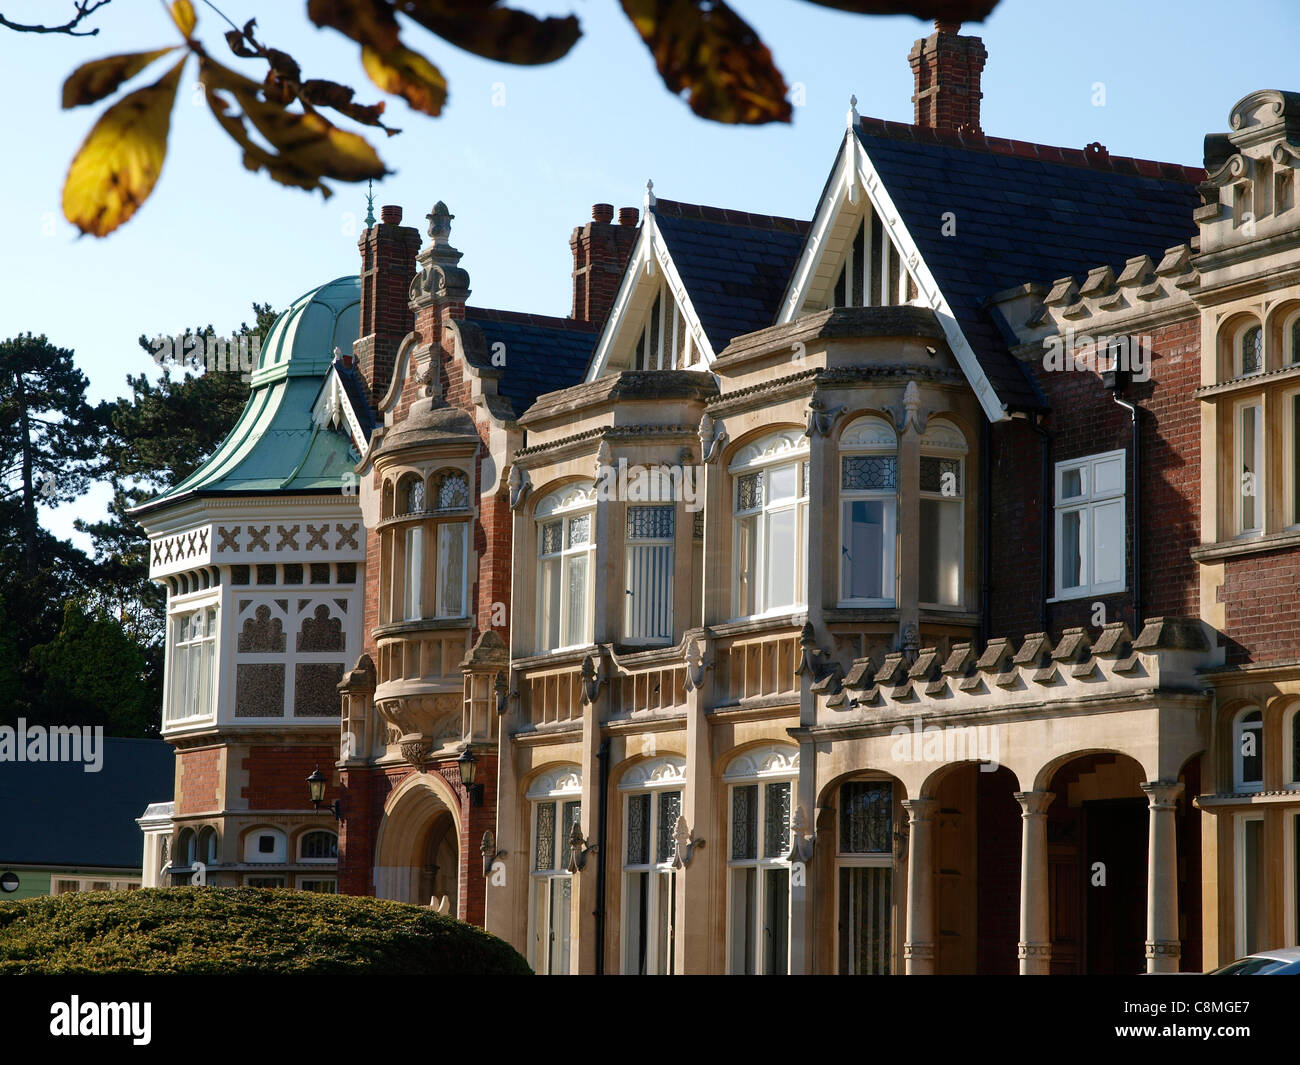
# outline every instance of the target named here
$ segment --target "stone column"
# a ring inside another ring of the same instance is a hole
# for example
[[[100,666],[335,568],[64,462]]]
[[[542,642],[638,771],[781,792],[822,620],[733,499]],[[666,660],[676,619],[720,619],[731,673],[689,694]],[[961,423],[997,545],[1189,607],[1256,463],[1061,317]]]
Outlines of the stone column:
[[[1183,783],[1157,781],[1142,784],[1141,788],[1149,799],[1149,830],[1148,849],[1146,966],[1149,973],[1178,972],[1181,952],[1178,924],[1178,890],[1176,824],[1176,803],[1183,789]]]
[[[712,673],[702,665],[688,666],[686,734],[686,780],[683,799],[683,813],[689,830],[705,842],[694,850],[690,864],[674,873],[676,880],[674,974],[705,974],[718,971],[710,952],[718,937],[714,899],[714,871],[726,849],[725,841],[713,837],[710,830],[715,801],[710,723],[707,714]],[[706,642],[702,650],[697,645],[696,652],[704,661],[713,654]]]
[[[931,798],[905,799],[901,804],[908,814],[908,829],[906,941],[904,947],[905,971],[907,975],[931,975],[935,973],[933,842],[932,826],[936,800]]]
[[[1022,808],[1021,882],[1020,887],[1020,939],[1018,948],[1021,975],[1047,975],[1050,970],[1051,949],[1046,832],[1047,811],[1055,795],[1046,791],[1017,792],[1015,796]]]

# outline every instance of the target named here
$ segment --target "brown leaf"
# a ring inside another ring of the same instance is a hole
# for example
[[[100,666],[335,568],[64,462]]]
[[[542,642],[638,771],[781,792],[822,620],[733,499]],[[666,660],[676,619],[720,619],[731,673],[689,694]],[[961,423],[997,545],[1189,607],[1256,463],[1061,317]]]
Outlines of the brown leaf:
[[[258,57],[258,52],[247,43],[245,36],[242,32],[233,29],[225,32],[224,36],[232,53],[241,58],[254,58]]]
[[[997,5],[998,0],[808,0],[819,5],[839,10],[868,15],[911,15],[928,20],[967,22],[983,21]]]
[[[362,51],[362,65],[373,83],[382,90],[402,97],[413,109],[434,116],[440,115],[447,97],[447,83],[441,72],[422,55],[400,45],[390,51],[380,52],[364,45]]]
[[[326,79],[310,79],[300,86],[300,97],[314,106],[329,107],[360,123],[382,128],[391,136],[400,131],[385,126],[380,119],[386,108],[383,100],[373,105],[364,105],[354,101],[355,89]]]
[[[150,195],[158,179],[165,157],[172,109],[186,55],[156,83],[129,94],[106,111],[95,124],[70,165],[63,192],[64,216],[84,233],[104,237],[129,219]]]
[[[157,59],[175,50],[178,45],[153,51],[123,54],[89,62],[79,67],[65,80],[62,91],[62,108],[67,109],[95,102],[106,97]]]
[[[229,102],[214,89],[204,78],[205,95],[211,111],[221,126],[244,150],[243,162],[246,169],[255,172],[260,169],[266,169],[274,181],[285,185],[310,190],[319,190],[326,199],[333,193],[319,181],[318,177],[295,167],[252,141],[244,124],[243,116],[232,110]]]
[[[581,35],[579,23],[575,16],[539,18],[527,12],[498,6],[496,0],[404,0],[400,8],[403,13],[454,45],[486,58],[519,65],[533,65],[553,62],[568,53]]]
[[[315,25],[334,29],[365,46],[384,53],[399,48],[398,27],[392,6],[384,0],[308,0],[308,16]]]
[[[622,7],[649,48],[665,84],[675,95],[686,91],[689,105],[697,115],[719,122],[755,124],[791,120],[791,105],[785,98],[787,87],[767,48],[748,25],[721,0],[622,0]]]
[[[197,19],[191,0],[174,0],[169,9],[172,17],[181,33],[187,38],[191,37],[196,26]]]

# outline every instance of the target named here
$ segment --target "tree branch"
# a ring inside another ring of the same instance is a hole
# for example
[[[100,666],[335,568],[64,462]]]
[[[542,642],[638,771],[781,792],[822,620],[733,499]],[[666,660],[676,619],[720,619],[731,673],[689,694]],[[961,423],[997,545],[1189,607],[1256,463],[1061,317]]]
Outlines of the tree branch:
[[[65,34],[72,36],[93,36],[98,34],[99,27],[87,30],[77,30],[77,26],[101,7],[106,6],[112,0],[73,0],[76,13],[67,23],[57,26],[31,25],[13,22],[0,13],[0,26],[19,32],[37,33],[44,34],[50,33]]]

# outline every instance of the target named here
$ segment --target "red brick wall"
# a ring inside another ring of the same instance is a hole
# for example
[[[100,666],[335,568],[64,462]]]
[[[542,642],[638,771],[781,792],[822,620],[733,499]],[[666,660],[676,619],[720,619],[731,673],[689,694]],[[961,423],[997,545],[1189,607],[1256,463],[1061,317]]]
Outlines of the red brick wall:
[[[221,810],[222,805],[219,788],[222,749],[209,748],[200,750],[177,750],[179,788],[176,809],[177,814],[182,816]]]
[[[1218,600],[1225,604],[1224,624],[1228,664],[1300,659],[1300,597],[1295,593],[1300,580],[1300,550],[1292,548],[1225,561],[1223,583],[1218,592]]]
[[[1166,615],[1196,616],[1199,612],[1198,572],[1189,552],[1199,541],[1199,472],[1200,416],[1194,391],[1200,382],[1199,323],[1193,317],[1150,331],[1153,353],[1150,381],[1132,384],[1123,397],[1141,406],[1141,617]],[[1053,482],[1044,509],[1041,498],[1041,439],[1023,423],[999,423],[991,427],[993,497],[990,634],[1017,636],[1040,629],[1040,522],[1045,519],[1054,538]],[[1038,366],[1035,373],[1051,407],[1049,478],[1057,462],[1122,448],[1129,453],[1126,475],[1131,478],[1131,424],[1128,411],[1116,404],[1096,373],[1078,370],[1048,372]],[[1105,621],[1123,619],[1134,627],[1131,569],[1134,512],[1128,492],[1126,558],[1130,561],[1125,594],[1094,596],[1048,605],[1048,630],[1056,636],[1066,627],[1092,625],[1095,602],[1105,604]],[[1055,575],[1049,568],[1049,595],[1054,594]],[[1049,537],[1049,567],[1053,564],[1054,541]]]
[[[269,745],[252,747],[240,765],[248,774],[248,784],[241,790],[241,796],[248,800],[250,810],[289,809],[311,809],[306,778],[318,766],[327,778],[326,805],[340,796],[334,765],[338,755],[336,748],[325,745]]]
[[[401,208],[383,207],[381,212],[385,220],[364,232],[358,242],[361,253],[361,283],[362,291],[360,337],[353,347],[359,370],[371,388],[372,402],[377,404],[391,381],[396,353],[401,342],[414,325],[408,301],[410,284],[415,272],[415,259],[421,241],[416,228],[400,225]]]

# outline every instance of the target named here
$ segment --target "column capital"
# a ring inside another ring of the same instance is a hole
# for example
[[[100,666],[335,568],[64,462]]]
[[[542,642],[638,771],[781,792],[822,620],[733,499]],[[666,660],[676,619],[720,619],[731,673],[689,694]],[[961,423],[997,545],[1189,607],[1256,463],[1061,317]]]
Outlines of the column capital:
[[[909,825],[930,821],[937,805],[937,799],[931,798],[902,799],[900,804],[907,812]]]
[[[1184,784],[1180,782],[1153,781],[1139,784],[1141,789],[1148,797],[1151,809],[1173,809],[1184,789]]]
[[[1015,793],[1015,797],[1022,807],[1022,817],[1045,816],[1056,794],[1048,791],[1026,791]]]

